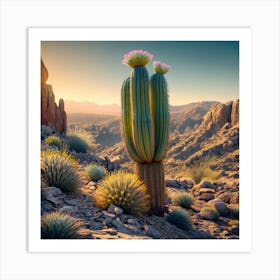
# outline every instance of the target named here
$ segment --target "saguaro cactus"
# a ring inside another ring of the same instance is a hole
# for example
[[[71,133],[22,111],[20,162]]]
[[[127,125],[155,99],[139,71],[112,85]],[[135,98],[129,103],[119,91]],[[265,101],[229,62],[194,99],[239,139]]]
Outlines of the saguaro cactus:
[[[143,180],[149,191],[151,205],[150,213],[162,216],[164,212],[165,189],[164,170],[162,161],[166,152],[168,142],[169,120],[167,83],[163,75],[170,69],[170,66],[158,62],[154,62],[154,68],[156,72],[149,81],[148,73],[145,67],[154,56],[145,51],[139,50],[135,50],[125,55],[123,63],[132,67],[133,69],[128,78],[123,82],[122,91],[122,111],[123,133],[125,140],[128,153],[136,163],[136,172],[140,179]]]

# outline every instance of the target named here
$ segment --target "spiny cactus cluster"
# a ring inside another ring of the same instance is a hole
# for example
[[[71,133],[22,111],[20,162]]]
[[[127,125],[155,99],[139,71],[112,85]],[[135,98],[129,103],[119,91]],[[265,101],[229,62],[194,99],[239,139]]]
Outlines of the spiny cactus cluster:
[[[143,50],[134,50],[125,55],[122,62],[133,68],[129,77],[124,80],[121,91],[122,101],[122,113],[123,133],[126,144],[127,151],[136,163],[136,172],[140,179],[144,181],[148,188],[150,196],[151,212],[161,216],[164,214],[164,173],[162,161],[165,155],[168,142],[169,127],[168,94],[167,83],[163,75],[169,71],[171,67],[158,61],[154,61],[154,69],[156,73],[149,79],[148,71],[145,67],[154,56]]]
[[[48,185],[57,187],[66,192],[73,192],[78,189],[80,184],[80,180],[78,175],[75,170],[77,163],[75,159],[65,151],[57,150],[45,150],[41,151],[41,179]]]
[[[149,208],[149,198],[146,187],[139,179],[135,174],[131,174],[123,171],[118,171],[112,173],[108,175],[102,180],[98,182],[97,189],[93,197],[96,205],[101,208],[106,209],[112,204],[120,207],[127,213],[133,215],[139,215],[147,212]]]
[[[93,181],[96,182],[101,179],[105,176],[107,171],[103,166],[94,164],[89,164],[85,169],[85,173],[86,177],[89,181]]]
[[[41,218],[41,238],[44,239],[73,239],[79,237],[79,235],[78,231],[80,227],[84,225],[84,224],[85,223],[80,220],[70,216],[69,214],[64,214],[60,212],[52,212],[44,214]]]

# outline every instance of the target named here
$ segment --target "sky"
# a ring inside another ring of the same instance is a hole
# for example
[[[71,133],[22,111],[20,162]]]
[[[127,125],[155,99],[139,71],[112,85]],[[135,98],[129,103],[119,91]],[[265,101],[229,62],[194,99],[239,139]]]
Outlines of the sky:
[[[132,69],[128,66],[121,63],[124,54],[134,49],[141,49],[146,50],[154,55],[153,61],[160,61],[172,66],[172,70],[165,75],[168,83],[169,93],[169,101],[171,105],[179,105],[202,101],[216,101],[225,102],[239,98],[239,41],[233,41],[110,41],[41,41],[41,56],[49,72],[49,78],[47,83],[52,85],[57,100],[62,97],[65,101],[93,102],[100,105],[107,104],[115,104],[120,105],[120,92],[123,80],[128,76]],[[151,61],[147,66],[150,76],[154,73]]]

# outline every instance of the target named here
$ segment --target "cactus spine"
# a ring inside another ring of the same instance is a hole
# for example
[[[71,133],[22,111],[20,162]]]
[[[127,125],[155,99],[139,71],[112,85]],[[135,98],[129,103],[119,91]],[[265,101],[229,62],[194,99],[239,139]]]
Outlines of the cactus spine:
[[[150,197],[150,213],[162,216],[164,215],[165,185],[164,174],[164,170],[162,161],[165,155],[168,142],[169,122],[167,83],[163,75],[165,69],[161,67],[168,65],[157,63],[155,67],[156,73],[151,78],[150,83],[148,73],[145,66],[151,59],[146,59],[141,60],[141,54],[145,59],[148,54],[147,52],[139,51],[135,55],[135,50],[131,56],[125,55],[125,64],[130,65],[133,69],[129,77],[123,83],[121,95],[122,95],[122,112],[123,134],[125,139],[127,150],[130,155],[136,163],[136,172],[139,178],[144,182],[148,189]]]

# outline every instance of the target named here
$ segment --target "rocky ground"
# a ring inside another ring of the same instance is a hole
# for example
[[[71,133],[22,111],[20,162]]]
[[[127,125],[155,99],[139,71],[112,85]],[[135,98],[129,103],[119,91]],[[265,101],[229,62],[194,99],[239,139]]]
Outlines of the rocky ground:
[[[47,187],[42,193],[41,212],[60,211],[71,215],[84,221],[85,225],[80,230],[81,238],[92,239],[197,239],[236,239],[239,235],[239,224],[235,217],[233,217],[230,210],[238,206],[239,190],[239,184],[237,180],[223,178],[213,183],[205,181],[195,186],[192,181],[184,180],[166,180],[166,187],[167,194],[166,205],[166,212],[164,217],[150,216],[144,216],[136,217],[125,214],[121,208],[111,205],[108,209],[104,210],[95,206],[92,196],[96,189],[98,183],[92,182],[87,182],[83,174],[85,165],[93,160],[106,164],[108,169],[113,170],[121,167],[109,161],[99,159],[91,155],[78,154],[79,164],[79,171],[83,184],[78,193],[62,193],[57,187]],[[185,231],[180,229],[166,221],[166,217],[171,210],[177,206],[173,206],[173,197],[180,192],[192,194],[194,198],[194,202],[189,211],[193,224],[193,229]],[[218,210],[220,216],[216,221],[211,215],[211,213],[200,213],[201,209],[206,205],[210,205]]]

